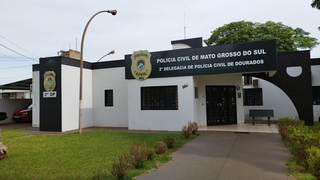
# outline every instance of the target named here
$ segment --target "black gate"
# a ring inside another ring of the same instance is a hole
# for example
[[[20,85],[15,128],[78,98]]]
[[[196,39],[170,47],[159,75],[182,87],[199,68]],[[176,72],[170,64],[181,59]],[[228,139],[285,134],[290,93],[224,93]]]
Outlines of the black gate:
[[[206,103],[207,117],[207,126],[216,125],[233,124],[237,124],[236,93],[235,86],[206,86],[206,99],[207,105]]]

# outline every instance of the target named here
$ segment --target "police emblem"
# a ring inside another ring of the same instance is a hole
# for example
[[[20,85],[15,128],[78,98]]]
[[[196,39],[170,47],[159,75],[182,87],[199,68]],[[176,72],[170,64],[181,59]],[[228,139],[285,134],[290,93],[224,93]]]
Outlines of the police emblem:
[[[44,89],[48,92],[50,92],[54,90],[56,85],[55,75],[56,77],[56,75],[54,71],[46,71],[44,74]]]
[[[135,51],[131,56],[132,63],[131,70],[133,76],[137,79],[142,81],[143,80],[147,79],[151,73],[152,68],[151,66],[150,57],[151,59],[151,55],[147,50],[143,51],[142,50],[138,51]]]

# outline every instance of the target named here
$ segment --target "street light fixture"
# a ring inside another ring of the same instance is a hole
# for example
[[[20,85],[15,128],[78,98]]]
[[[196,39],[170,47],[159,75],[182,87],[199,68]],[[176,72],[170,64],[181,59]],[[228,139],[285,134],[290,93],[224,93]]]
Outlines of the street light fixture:
[[[82,95],[83,77],[83,47],[85,35],[86,31],[88,27],[88,26],[93,18],[97,15],[101,13],[107,12],[108,13],[112,13],[110,14],[115,15],[117,14],[117,10],[104,10],[95,14],[91,17],[87,23],[82,36],[81,46],[80,59],[80,87],[79,94],[80,92],[79,99],[79,134],[82,134]]]
[[[113,50],[111,51],[107,54],[101,57],[97,62],[98,62],[105,57],[111,54],[114,54],[116,52]]]

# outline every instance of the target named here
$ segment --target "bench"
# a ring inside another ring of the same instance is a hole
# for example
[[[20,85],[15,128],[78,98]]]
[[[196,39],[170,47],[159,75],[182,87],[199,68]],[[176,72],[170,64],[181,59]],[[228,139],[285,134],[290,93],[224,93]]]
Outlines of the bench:
[[[264,109],[256,109],[254,110],[249,110],[249,117],[252,117],[253,119],[252,123],[254,126],[255,122],[254,124],[255,117],[268,117],[268,124],[270,127],[270,117],[274,117],[274,111],[271,109],[266,110]]]

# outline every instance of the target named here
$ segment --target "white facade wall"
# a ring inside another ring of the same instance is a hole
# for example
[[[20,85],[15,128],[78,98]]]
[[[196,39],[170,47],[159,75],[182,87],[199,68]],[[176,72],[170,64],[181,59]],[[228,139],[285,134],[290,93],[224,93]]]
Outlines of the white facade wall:
[[[63,65],[61,67],[61,104],[62,111],[61,114],[62,128],[62,132],[77,129],[79,126],[79,93],[80,73],[79,69],[80,68]]]
[[[299,119],[297,111],[295,107],[290,99],[281,89],[269,82],[262,79],[256,78],[252,78],[254,79],[258,79],[259,87],[260,88],[262,88],[263,100],[263,106],[244,106],[245,119],[252,119],[252,117],[249,117],[249,110],[252,109],[273,109],[274,111],[274,116],[276,117],[272,117],[269,119],[273,120],[277,120],[282,117],[286,117],[288,116],[293,118],[297,120]],[[267,120],[268,118],[266,117],[257,117],[254,119],[259,120]],[[254,88],[251,86],[244,86],[245,89],[250,88]]]
[[[320,86],[320,65],[314,65],[316,66],[311,66],[312,80],[312,86]]]
[[[65,65],[61,65],[61,88],[62,96],[61,94],[62,110],[62,115],[61,119],[62,123],[62,132],[78,129],[79,125],[79,93],[80,75],[80,71],[78,67],[69,66]],[[83,81],[82,116],[82,128],[93,126],[92,119],[92,89],[92,70],[83,69]]]
[[[188,121],[194,121],[194,105],[193,107],[194,99],[194,89],[193,80],[192,76],[184,76],[186,77],[164,78],[159,78],[147,79],[143,81],[133,80],[128,80],[128,125],[130,130],[161,130],[176,131],[180,131],[183,125],[187,125]],[[177,85],[178,91],[178,110],[141,110],[141,87],[158,86],[171,86],[173,85]],[[182,86],[188,83],[188,87],[183,89]]]
[[[112,68],[102,69],[93,70],[93,93],[92,91],[93,99],[93,126],[116,127],[128,127],[128,93],[131,93],[130,91],[128,92],[128,87],[127,80],[125,80],[125,67],[120,67],[116,68]],[[113,106],[105,106],[105,90],[113,90]]]
[[[194,104],[194,107],[199,109],[199,115],[198,119],[199,119],[200,126],[207,126],[206,102],[206,86],[237,86],[237,85],[241,87],[242,90],[242,76],[241,74],[227,74],[223,75],[210,75],[194,76],[194,80],[199,89],[199,100],[194,102],[199,104]],[[239,124],[244,123],[243,103],[243,99],[242,92],[240,89],[240,91],[236,91],[236,93],[241,92],[241,98],[238,98],[238,95],[236,95],[237,111],[237,123]]]
[[[172,47],[173,50],[182,49],[191,48],[191,47],[185,44],[174,44]]]
[[[92,92],[93,84],[93,79],[92,70],[87,69],[83,69],[83,91],[82,110],[82,127],[84,128],[93,126],[93,90]]]
[[[24,95],[24,99],[29,99],[33,98],[32,93],[30,93],[30,90],[29,92],[25,92]]]
[[[312,76],[312,86],[320,86],[320,65],[315,65],[317,66],[311,66]],[[318,119],[320,116],[320,105],[313,105],[314,119],[314,121],[318,121]]]
[[[40,72],[38,71],[33,71],[32,88],[33,89],[32,92],[33,99],[32,100],[33,107],[32,111],[32,127],[40,127],[40,94],[41,96],[40,89],[40,75],[39,77]]]

